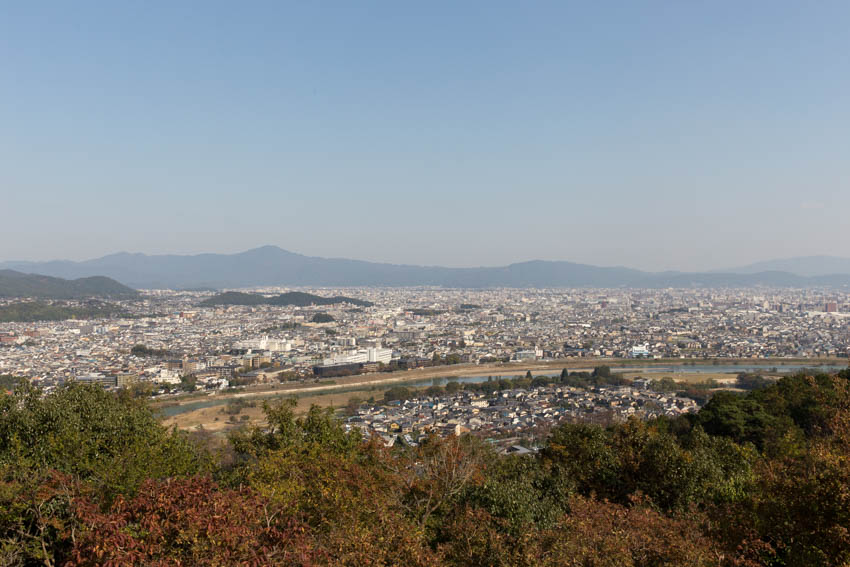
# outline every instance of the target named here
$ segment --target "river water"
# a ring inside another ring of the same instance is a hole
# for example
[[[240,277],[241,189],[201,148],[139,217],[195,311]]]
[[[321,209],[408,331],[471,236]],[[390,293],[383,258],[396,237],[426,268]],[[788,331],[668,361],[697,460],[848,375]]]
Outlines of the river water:
[[[808,369],[824,372],[839,371],[848,367],[844,365],[811,365],[789,364],[783,366],[779,364],[772,365],[764,364],[759,365],[747,364],[735,365],[633,365],[623,367],[611,366],[612,373],[654,373],[687,374],[722,373],[737,374],[743,372],[772,371],[774,367],[778,373],[792,373]],[[404,385],[413,386],[445,385],[448,381],[456,381],[462,383],[475,383],[487,381],[490,377],[486,375],[471,376],[444,378],[433,378],[404,382]],[[561,371],[532,371],[533,376],[554,376],[559,375]],[[593,367],[569,369],[571,373],[579,371],[592,371]],[[502,378],[525,375],[525,371],[519,371],[514,375],[501,375]],[[497,380],[500,376],[494,375],[492,379]]]

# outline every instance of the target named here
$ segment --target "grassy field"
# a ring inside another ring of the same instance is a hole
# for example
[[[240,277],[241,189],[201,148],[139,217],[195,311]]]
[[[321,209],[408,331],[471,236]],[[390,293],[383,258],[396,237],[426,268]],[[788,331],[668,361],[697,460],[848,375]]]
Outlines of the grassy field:
[[[200,427],[212,432],[225,432],[246,422],[240,421],[236,423],[228,422],[229,415],[225,411],[227,406],[224,404],[205,407],[168,417],[162,420],[163,424],[169,427],[175,426],[181,429],[194,429]],[[387,388],[377,388],[373,390],[361,390],[297,396],[296,414],[303,415],[313,405],[324,407],[343,408],[353,396],[365,399],[373,395],[377,399],[382,399]],[[244,415],[248,416],[247,423],[261,425],[265,423],[262,407],[263,401],[273,402],[281,398],[292,397],[287,395],[250,400],[257,403],[252,407],[245,407],[236,418]]]
[[[694,373],[690,374],[686,373],[652,372],[624,372],[617,374],[630,379],[639,378],[647,378],[653,380],[659,380],[665,378],[670,378],[678,382],[703,382],[713,380],[719,383],[730,383],[736,381],[737,373],[706,373]]]

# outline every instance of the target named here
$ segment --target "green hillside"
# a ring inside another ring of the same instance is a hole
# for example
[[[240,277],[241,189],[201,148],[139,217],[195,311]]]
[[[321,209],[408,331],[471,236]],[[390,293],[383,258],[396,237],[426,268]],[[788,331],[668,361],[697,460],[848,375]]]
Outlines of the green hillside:
[[[288,292],[276,296],[268,297],[258,294],[235,292],[226,292],[207,299],[199,304],[203,306],[228,305],[243,305],[247,306],[260,305],[287,306],[297,306],[304,307],[312,305],[324,306],[345,303],[366,307],[373,306],[371,302],[343,296],[324,297],[304,292]]]
[[[110,278],[99,276],[88,277],[72,280],[34,274],[27,274],[11,270],[0,270],[0,297],[27,297],[51,299],[82,299],[92,297],[124,299],[130,299],[139,296],[137,291]]]
[[[74,319],[94,319],[111,317],[121,312],[119,307],[112,304],[94,301],[79,305],[72,305],[35,301],[14,303],[0,306],[0,322],[22,322],[55,321]]]

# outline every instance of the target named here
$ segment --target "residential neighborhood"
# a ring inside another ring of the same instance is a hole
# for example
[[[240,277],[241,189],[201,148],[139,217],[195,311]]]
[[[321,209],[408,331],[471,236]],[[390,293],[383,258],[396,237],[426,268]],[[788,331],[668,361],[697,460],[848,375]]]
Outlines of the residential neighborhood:
[[[22,323],[0,323],[0,373],[26,376],[47,386],[91,376],[129,376],[156,383],[176,383],[186,374],[217,386],[241,369],[262,370],[257,380],[271,379],[282,371],[310,373],[317,367],[357,363],[357,373],[373,371],[390,364],[408,368],[430,364],[435,360],[458,363],[576,358],[799,358],[846,357],[850,340],[850,295],[832,290],[737,290],[707,289],[681,290],[455,290],[420,288],[350,288],[342,290],[310,290],[325,296],[341,292],[372,302],[372,307],[353,307],[346,304],[318,307],[229,306],[201,307],[197,305],[211,292],[148,291],[141,300],[120,303],[127,316],[101,320]],[[328,323],[310,322],[317,312],[334,318]],[[152,356],[132,350],[137,344],[163,356]],[[260,289],[271,294],[278,289]]]
[[[494,437],[516,437],[532,431],[537,427],[550,427],[566,421],[586,421],[602,423],[622,421],[631,416],[643,418],[662,415],[673,417],[698,410],[695,400],[635,387],[599,387],[588,389],[552,385],[544,387],[506,390],[489,394],[467,391],[441,397],[422,397],[392,402],[386,405],[366,405],[359,407],[356,414],[346,419],[347,428],[359,428],[367,437],[374,434],[380,435],[388,446],[398,442],[409,444],[428,434],[448,435],[475,432]]]
[[[22,376],[48,389],[70,380],[97,382],[109,388],[148,382],[157,394],[181,391],[189,379],[191,389],[219,390],[265,383],[319,381],[339,376],[455,364],[533,363],[541,361],[583,361],[592,366],[600,361],[672,359],[697,364],[702,360],[773,359],[780,365],[783,359],[820,360],[846,357],[850,343],[850,294],[832,289],[690,289],[664,290],[552,289],[322,288],[306,290],[321,296],[343,295],[370,303],[367,307],[348,304],[293,306],[200,305],[215,291],[146,290],[140,299],[116,302],[121,314],[107,319],[0,323],[0,374]],[[257,294],[276,294],[285,288],[259,288]],[[319,313],[327,322],[313,321]]]

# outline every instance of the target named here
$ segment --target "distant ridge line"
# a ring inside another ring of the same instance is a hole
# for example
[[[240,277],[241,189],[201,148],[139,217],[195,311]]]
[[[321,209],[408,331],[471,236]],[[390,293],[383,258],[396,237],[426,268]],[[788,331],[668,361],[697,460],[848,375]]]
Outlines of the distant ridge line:
[[[456,288],[489,288],[500,287],[523,288],[596,287],[600,288],[777,287],[850,287],[850,260],[831,257],[810,257],[787,260],[806,264],[810,272],[817,266],[814,258],[831,258],[825,265],[842,266],[841,261],[847,260],[847,271],[806,275],[784,270],[747,271],[748,267],[720,272],[649,272],[623,267],[602,267],[563,261],[532,260],[499,267],[456,268],[394,264],[335,258],[310,257],[272,246],[265,246],[234,254],[150,255],[135,253],[118,253],[87,261],[7,262],[0,264],[1,268],[68,279],[96,276],[105,276],[136,288],[164,288],[179,289],[194,288],[235,289],[267,286],[330,287],[386,286],[391,287],[428,286]]]

